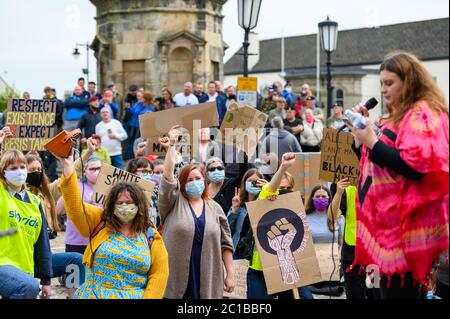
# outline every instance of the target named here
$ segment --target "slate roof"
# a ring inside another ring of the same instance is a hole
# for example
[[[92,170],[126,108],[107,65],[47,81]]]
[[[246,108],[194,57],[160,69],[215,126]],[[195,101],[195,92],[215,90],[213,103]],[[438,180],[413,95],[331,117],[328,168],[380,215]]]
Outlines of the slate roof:
[[[449,18],[404,23],[377,27],[339,31],[337,49],[332,55],[333,66],[352,66],[376,64],[380,64],[384,56],[391,51],[404,50],[414,53],[422,60],[432,60],[449,59]],[[316,34],[290,37],[285,38],[285,73],[294,73],[304,68],[315,68],[316,62]],[[248,73],[280,72],[281,68],[281,37],[276,39],[260,40],[260,60]],[[242,48],[225,63],[224,75],[241,74],[243,65],[243,56],[237,54],[242,52]],[[322,51],[320,59],[323,66],[326,60],[326,55]]]

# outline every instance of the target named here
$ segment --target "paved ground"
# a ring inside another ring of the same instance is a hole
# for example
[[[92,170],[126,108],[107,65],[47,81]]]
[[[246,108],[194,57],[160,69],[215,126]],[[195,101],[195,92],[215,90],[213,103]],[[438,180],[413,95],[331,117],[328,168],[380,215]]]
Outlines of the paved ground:
[[[67,289],[59,283],[58,279],[52,279],[52,292],[51,299],[65,299],[68,297],[67,293],[68,289]],[[65,232],[59,232],[57,237],[49,242],[51,242],[52,251],[53,253],[57,253],[64,252],[65,250],[65,246],[64,242]]]

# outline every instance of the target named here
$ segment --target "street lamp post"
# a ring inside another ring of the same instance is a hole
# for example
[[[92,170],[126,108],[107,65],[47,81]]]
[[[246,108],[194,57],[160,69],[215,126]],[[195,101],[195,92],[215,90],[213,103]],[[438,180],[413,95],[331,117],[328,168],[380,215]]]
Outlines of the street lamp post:
[[[249,52],[248,54],[249,40],[249,32],[257,26],[260,9],[262,0],[238,0],[238,21],[240,26],[244,29],[245,33],[243,45],[244,53],[243,52],[244,57],[243,68],[244,77],[248,77],[248,60]]]
[[[76,43],[76,46],[73,53],[72,52],[73,57],[77,60],[80,55],[80,53],[78,50],[78,46],[85,46],[86,48],[86,62],[87,64],[85,69],[82,69],[84,75],[86,73],[87,83],[89,83],[89,43],[84,44]]]
[[[338,23],[330,20],[328,16],[326,20],[319,23],[319,30],[321,37],[321,45],[322,49],[326,52],[327,56],[327,64],[326,62],[327,70],[327,116],[330,116],[332,105],[332,87],[331,80],[332,82],[331,69],[332,64],[331,59],[331,53],[335,51],[337,46],[338,30]]]

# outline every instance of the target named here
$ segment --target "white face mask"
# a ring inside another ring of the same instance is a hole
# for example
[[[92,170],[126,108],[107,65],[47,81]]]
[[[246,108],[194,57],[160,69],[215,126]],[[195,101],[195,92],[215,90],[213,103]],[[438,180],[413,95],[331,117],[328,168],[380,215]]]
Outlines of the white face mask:
[[[24,169],[10,170],[5,171],[5,179],[11,184],[15,186],[21,186],[26,182],[27,176],[27,170],[25,167]]]

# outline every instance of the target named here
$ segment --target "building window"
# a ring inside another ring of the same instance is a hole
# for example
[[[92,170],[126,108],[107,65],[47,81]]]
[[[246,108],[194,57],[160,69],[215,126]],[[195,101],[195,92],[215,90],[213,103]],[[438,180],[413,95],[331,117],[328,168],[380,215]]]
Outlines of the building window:
[[[220,80],[220,71],[219,67],[220,67],[218,62],[216,62],[212,61],[211,64],[212,80]]]
[[[344,103],[344,91],[341,89],[337,89],[336,92],[335,103],[337,103],[343,106],[345,106]]]

